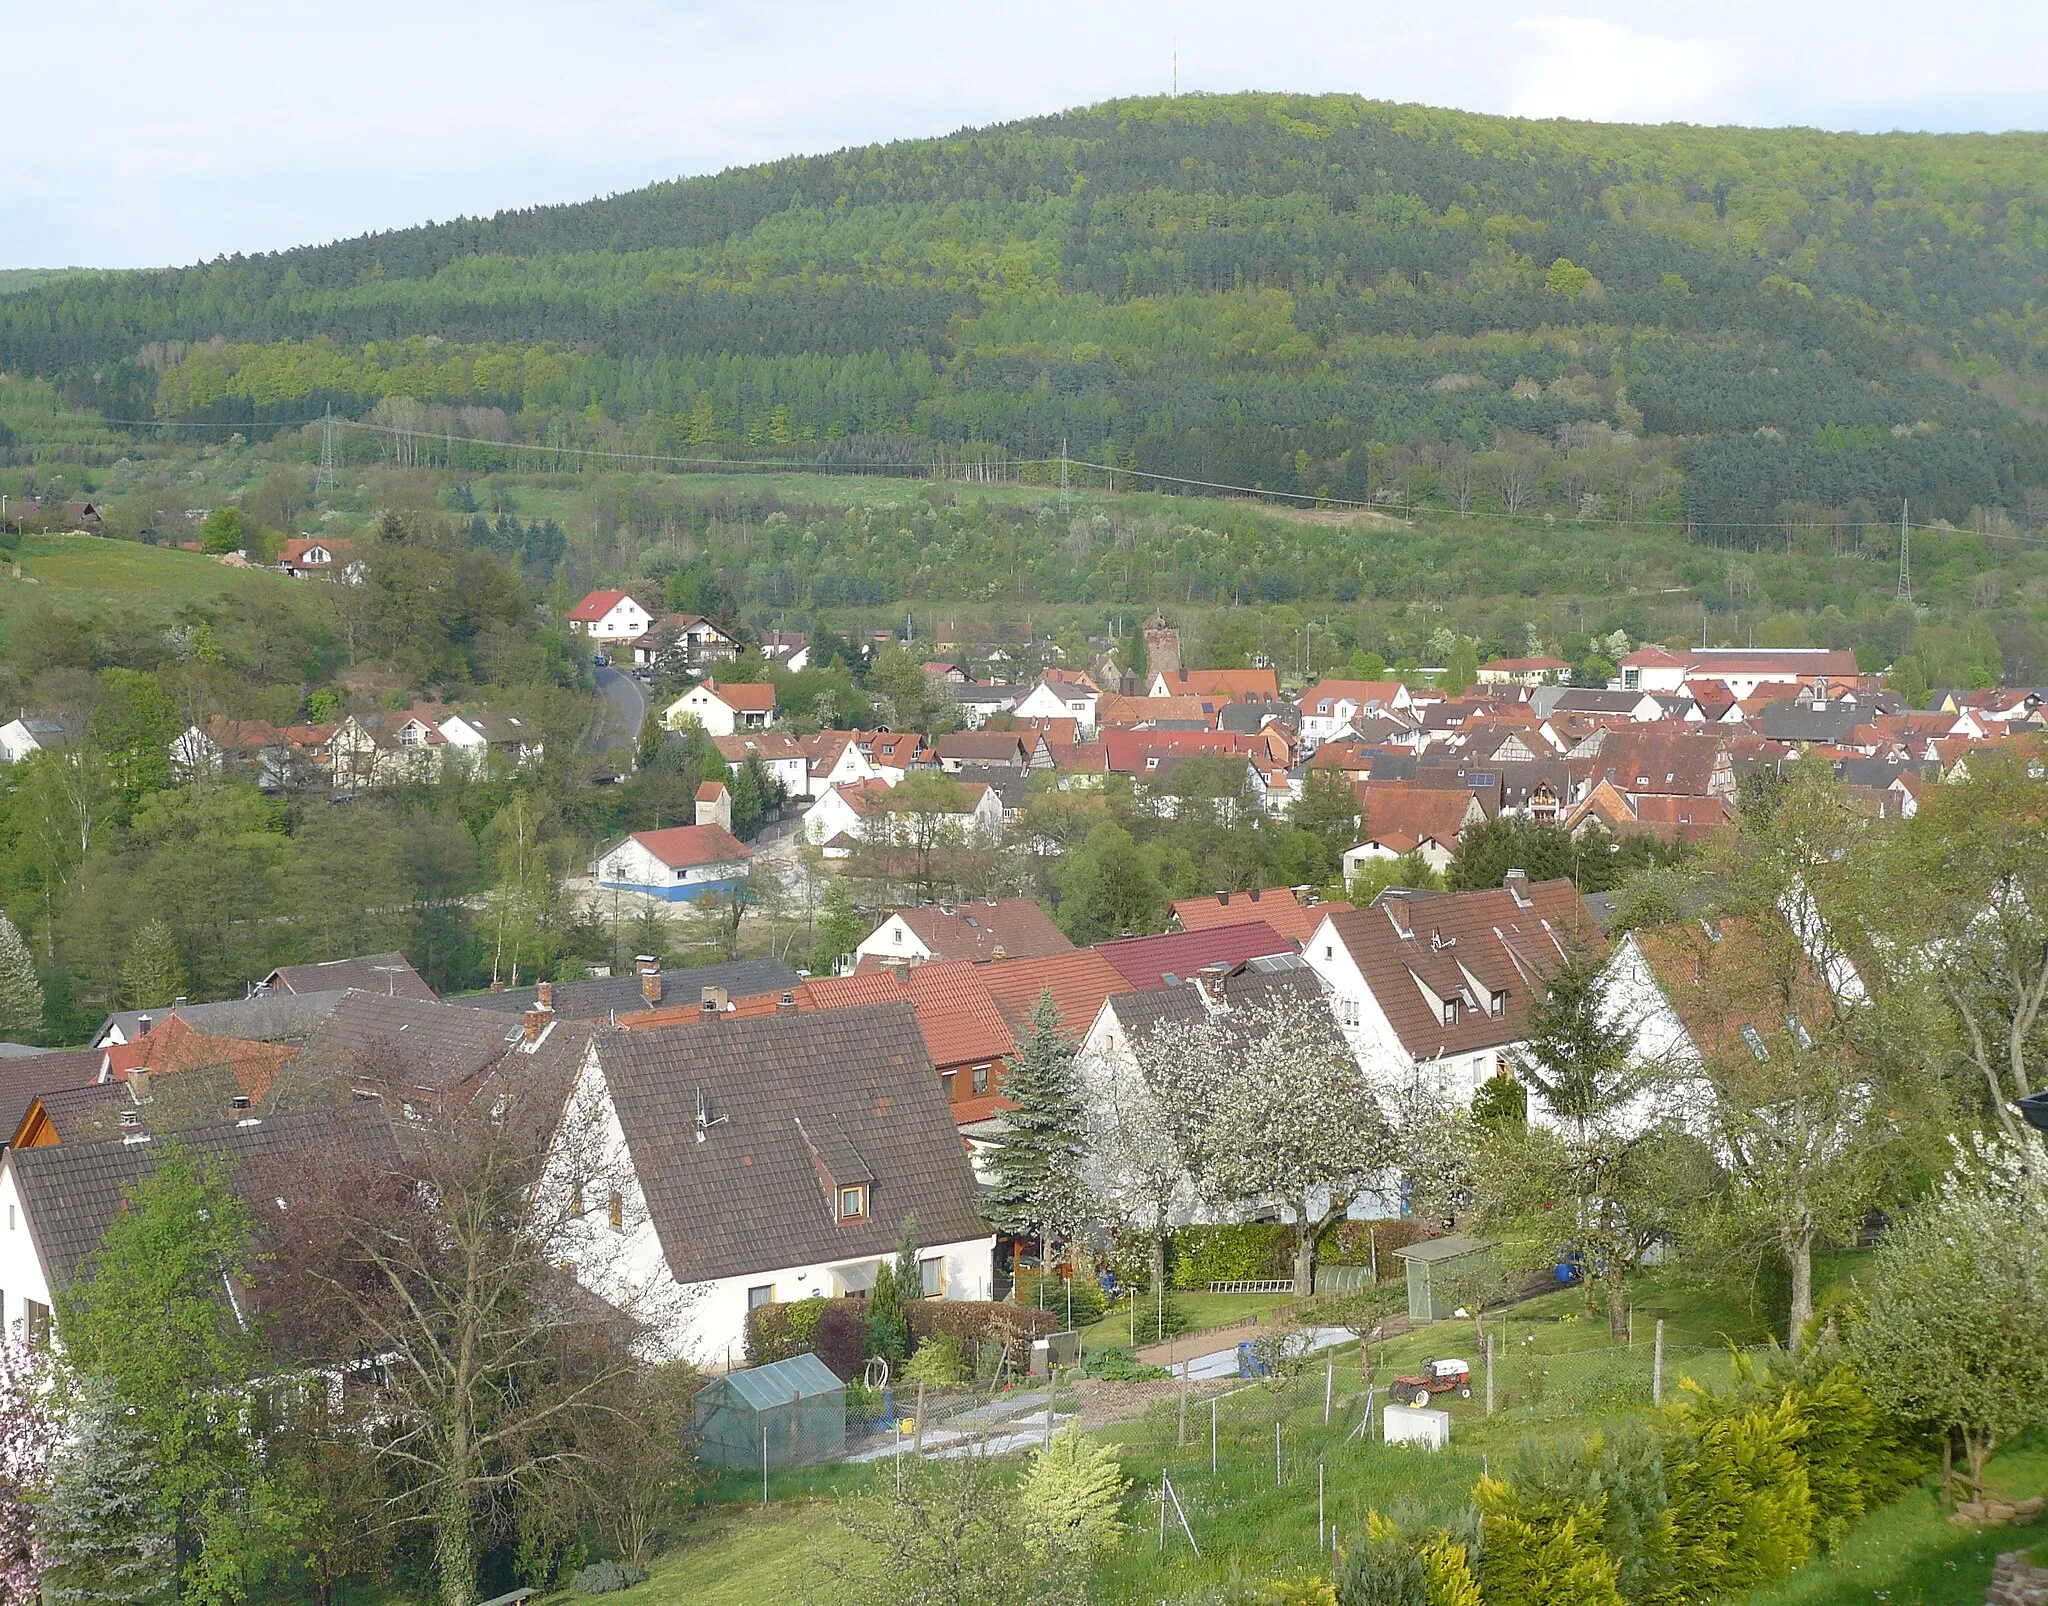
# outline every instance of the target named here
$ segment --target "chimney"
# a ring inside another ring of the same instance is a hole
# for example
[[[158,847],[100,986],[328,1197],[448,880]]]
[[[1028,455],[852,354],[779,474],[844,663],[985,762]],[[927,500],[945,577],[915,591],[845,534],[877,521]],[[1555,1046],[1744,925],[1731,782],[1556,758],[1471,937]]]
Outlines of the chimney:
[[[1528,895],[1529,882],[1525,869],[1513,868],[1505,872],[1503,884],[1518,908],[1528,908],[1532,906],[1532,901]]]
[[[553,1019],[552,1005],[541,1001],[523,1013],[523,1042],[529,1045],[537,1043]]]
[[[638,955],[634,961],[642,997],[650,1007],[659,1006],[663,996],[663,980],[660,962],[654,955]]]
[[[791,1015],[797,1012],[796,1001],[792,992],[786,991],[779,996],[777,1004],[777,1013]]]
[[[184,995],[179,995],[174,998],[172,1006],[174,1010],[183,1008],[188,1005],[188,998]]]
[[[713,1015],[724,1011],[728,1002],[728,990],[722,986],[706,986],[701,989],[701,1009],[704,1014]]]
[[[552,1011],[552,985],[551,981],[544,980],[537,983],[536,992],[536,1008]]]
[[[251,1107],[251,1097],[246,1093],[237,1093],[231,1099],[231,1108],[238,1112],[247,1112]]]
[[[138,1039],[147,1035],[153,1027],[153,1017],[147,1012],[143,1012],[137,1018],[136,1026]]]
[[[145,1067],[138,1067],[130,1072],[127,1079],[134,1099],[139,1104],[147,1101],[150,1095],[150,1071]]]

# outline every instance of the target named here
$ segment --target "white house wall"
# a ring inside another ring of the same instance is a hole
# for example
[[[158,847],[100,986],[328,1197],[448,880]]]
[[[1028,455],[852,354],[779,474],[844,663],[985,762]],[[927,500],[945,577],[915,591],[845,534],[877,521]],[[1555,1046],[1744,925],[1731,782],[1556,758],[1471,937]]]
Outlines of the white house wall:
[[[769,1285],[777,1302],[844,1293],[840,1271],[875,1265],[881,1256],[869,1255],[805,1266],[773,1268],[683,1285],[674,1278],[646,1208],[645,1196],[595,1050],[587,1057],[564,1116],[564,1130],[578,1134],[581,1155],[552,1152],[540,1186],[551,1216],[562,1209],[578,1179],[571,1174],[577,1160],[588,1160],[599,1177],[585,1180],[582,1218],[572,1226],[567,1254],[579,1283],[624,1310],[644,1316],[652,1327],[647,1346],[653,1357],[684,1359],[702,1368],[720,1370],[742,1363],[749,1290]],[[988,1300],[993,1294],[994,1236],[920,1247],[920,1259],[943,1257],[941,1299]],[[609,1226],[609,1192],[615,1185],[622,1196],[621,1230]]]
[[[25,1336],[24,1302],[32,1300],[49,1310],[53,1305],[47,1275],[26,1217],[10,1152],[6,1163],[0,1166],[0,1330],[15,1340]]]

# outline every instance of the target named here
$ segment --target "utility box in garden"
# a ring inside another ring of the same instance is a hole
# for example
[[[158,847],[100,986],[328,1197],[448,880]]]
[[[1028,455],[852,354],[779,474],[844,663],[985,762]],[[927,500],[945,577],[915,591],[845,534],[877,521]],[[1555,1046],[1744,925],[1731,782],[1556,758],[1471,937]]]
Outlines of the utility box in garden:
[[[1450,1438],[1450,1416],[1448,1412],[1391,1404],[1384,1408],[1383,1427],[1383,1441],[1388,1444],[1405,1444],[1433,1451],[1447,1449]]]

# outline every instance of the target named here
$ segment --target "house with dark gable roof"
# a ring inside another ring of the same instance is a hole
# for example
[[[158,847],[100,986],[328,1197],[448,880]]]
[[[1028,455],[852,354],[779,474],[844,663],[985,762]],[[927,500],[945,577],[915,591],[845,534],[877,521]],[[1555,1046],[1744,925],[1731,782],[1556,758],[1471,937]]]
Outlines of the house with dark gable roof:
[[[1303,955],[1323,980],[1352,1052],[1375,1087],[1396,1092],[1420,1075],[1463,1106],[1489,1076],[1506,1072],[1526,1035],[1529,1012],[1567,958],[1579,952],[1599,960],[1607,945],[1577,889],[1567,878],[1535,883],[1514,870],[1501,888],[1457,893],[1414,893],[1391,889],[1366,908],[1329,915],[1310,939]]]
[[[587,1251],[571,1256],[578,1281],[611,1302],[674,1312],[651,1342],[657,1350],[718,1369],[738,1362],[748,1311],[765,1303],[865,1295],[883,1260],[894,1255],[905,1218],[915,1215],[925,1298],[991,1298],[994,1237],[977,1216],[974,1176],[912,1007],[899,1002],[869,1007],[728,1017],[593,1035],[563,1118],[563,1133],[599,1134],[595,1147],[564,1137],[542,1180],[582,1218]],[[580,1167],[612,1182],[571,1174]]]

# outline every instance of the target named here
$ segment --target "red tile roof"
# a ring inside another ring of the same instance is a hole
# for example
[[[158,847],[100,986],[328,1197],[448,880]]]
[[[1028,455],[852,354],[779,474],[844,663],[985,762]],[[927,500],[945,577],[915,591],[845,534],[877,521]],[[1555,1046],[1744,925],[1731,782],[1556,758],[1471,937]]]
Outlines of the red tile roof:
[[[632,838],[658,860],[673,870],[744,861],[753,857],[753,850],[739,841],[721,826],[709,824],[678,827],[634,833]]]
[[[1013,1030],[1021,1030],[1022,1022],[1043,994],[1050,991],[1063,1034],[1076,1042],[1088,1032],[1105,998],[1134,990],[1134,984],[1093,948],[1047,957],[1000,961],[981,968],[981,982],[1002,1009]]]
[[[628,600],[628,593],[614,590],[597,590],[588,594],[570,610],[568,617],[574,621],[587,623],[601,621],[622,601]]]
[[[1256,957],[1296,953],[1296,944],[1261,919],[1226,926],[1098,944],[1095,950],[1140,991],[1174,984],[1166,979],[1170,975],[1183,982],[1212,963],[1237,964]]]
[[[1303,902],[1291,889],[1280,888],[1242,892],[1226,892],[1175,901],[1171,909],[1186,932],[1244,923],[1248,919],[1260,920],[1298,944],[1306,942],[1325,915],[1352,907],[1345,902],[1317,903]]]
[[[776,707],[776,692],[772,683],[720,683],[708,678],[701,683],[704,689],[734,711],[772,713]]]
[[[985,963],[1004,958],[1019,959],[1071,952],[1074,946],[1034,899],[1022,897],[956,905],[926,905],[897,911],[897,915],[926,946],[936,961],[963,960]]]

